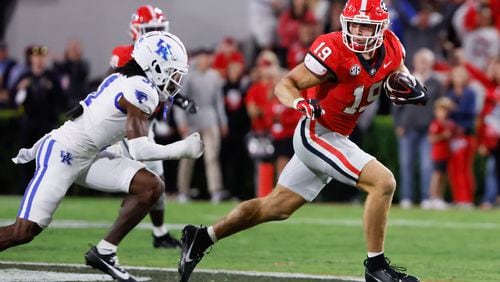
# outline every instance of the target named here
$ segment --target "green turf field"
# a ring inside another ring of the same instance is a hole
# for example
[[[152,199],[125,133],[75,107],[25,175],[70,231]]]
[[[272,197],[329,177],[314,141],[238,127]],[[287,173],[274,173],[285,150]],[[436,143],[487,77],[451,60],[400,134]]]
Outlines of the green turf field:
[[[362,277],[365,252],[361,220],[363,210],[361,206],[351,206],[328,204],[308,204],[286,221],[262,225],[219,242],[201,262],[197,268],[251,271],[280,272]],[[446,211],[401,210],[395,206],[391,211],[385,251],[395,264],[407,267],[410,273],[420,276],[423,281],[500,281],[500,210],[486,211],[468,211],[453,209]],[[121,201],[119,198],[66,198],[55,215],[54,224],[28,245],[20,246],[0,253],[0,261],[36,262],[82,264],[84,254],[90,244],[96,244],[116,215]],[[118,254],[122,265],[176,268],[179,250],[154,250],[151,245],[151,231],[143,225],[131,233],[121,244]],[[179,237],[179,227],[187,223],[209,225],[230,210],[236,204],[226,203],[221,205],[199,202],[182,205],[168,202],[167,207],[167,222],[173,224],[172,233]],[[4,226],[16,216],[20,197],[0,197],[0,220]],[[90,224],[94,227],[80,228],[74,223]]]

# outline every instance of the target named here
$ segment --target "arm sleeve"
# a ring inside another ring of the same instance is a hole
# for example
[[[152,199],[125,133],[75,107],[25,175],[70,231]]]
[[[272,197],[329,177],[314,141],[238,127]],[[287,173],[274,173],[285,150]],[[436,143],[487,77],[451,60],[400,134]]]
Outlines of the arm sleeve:
[[[149,141],[147,136],[142,136],[144,137],[135,138],[128,141],[129,148],[129,152],[131,156],[134,160],[143,161],[170,160],[174,160],[188,157],[192,157],[189,154],[191,151],[188,143],[185,142],[185,140],[178,141],[171,144],[165,145],[160,145]]]

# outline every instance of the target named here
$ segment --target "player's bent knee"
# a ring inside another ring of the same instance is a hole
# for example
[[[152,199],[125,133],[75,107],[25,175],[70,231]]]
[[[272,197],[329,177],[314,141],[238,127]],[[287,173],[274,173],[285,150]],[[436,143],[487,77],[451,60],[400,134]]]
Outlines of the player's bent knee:
[[[145,191],[147,195],[148,202],[152,203],[150,204],[155,204],[164,192],[164,184],[162,180],[158,177],[154,177],[150,184],[148,187],[147,191]]]
[[[13,235],[12,237],[15,245],[25,244],[33,240],[43,229],[33,222],[22,221],[18,221],[15,225]]]
[[[278,186],[270,195],[263,199],[263,209],[262,209],[270,220],[285,220],[289,218],[297,209],[305,203],[305,200],[295,193],[287,189]]]
[[[377,184],[380,190],[379,191],[384,195],[388,195],[392,196],[394,194],[396,187],[396,181],[393,174],[391,172],[387,172],[383,177],[381,177]]]

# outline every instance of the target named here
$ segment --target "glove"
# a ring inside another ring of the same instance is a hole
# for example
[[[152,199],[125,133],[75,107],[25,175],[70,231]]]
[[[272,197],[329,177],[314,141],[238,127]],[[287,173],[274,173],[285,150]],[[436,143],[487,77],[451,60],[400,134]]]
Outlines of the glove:
[[[293,104],[293,108],[297,110],[303,114],[308,118],[312,120],[314,120],[324,114],[324,110],[321,107],[318,100],[316,99],[310,99],[298,98],[294,100]]]
[[[399,105],[412,104],[416,105],[420,105],[425,106],[429,98],[428,89],[419,82],[420,81],[410,74],[406,73],[400,73],[391,75],[385,82],[384,87],[387,95],[394,105]],[[397,80],[400,86],[397,89],[390,86],[391,80]],[[399,76],[396,78],[392,79],[391,76]]]
[[[173,103],[181,108],[187,112],[191,114],[193,114],[197,113],[197,107],[194,101],[195,100],[190,99],[185,97],[180,94],[178,94],[174,96],[174,101]]]

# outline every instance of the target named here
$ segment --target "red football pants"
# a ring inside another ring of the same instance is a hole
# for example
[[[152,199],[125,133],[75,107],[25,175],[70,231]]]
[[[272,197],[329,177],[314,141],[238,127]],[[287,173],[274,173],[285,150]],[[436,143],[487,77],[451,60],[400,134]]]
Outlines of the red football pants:
[[[448,171],[453,200],[454,203],[463,204],[472,204],[474,200],[475,182],[475,178],[473,172],[473,164],[475,152],[475,140],[474,136],[463,136],[454,140],[456,146],[452,145],[451,155],[448,164]]]

